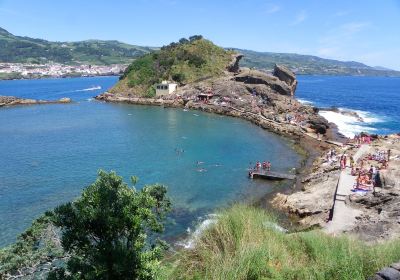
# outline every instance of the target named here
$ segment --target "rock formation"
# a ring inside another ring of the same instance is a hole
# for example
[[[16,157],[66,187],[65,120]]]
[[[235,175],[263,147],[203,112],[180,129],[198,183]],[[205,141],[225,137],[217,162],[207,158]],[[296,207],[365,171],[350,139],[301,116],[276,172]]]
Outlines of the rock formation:
[[[280,65],[277,65],[275,64],[273,75],[277,77],[282,81],[283,81],[290,87],[291,91],[291,96],[293,96],[297,87],[297,83],[298,83],[294,73],[292,71],[285,67]]]
[[[0,107],[6,106],[25,105],[44,104],[53,104],[66,103],[70,103],[72,99],[68,98],[62,98],[58,100],[52,101],[47,100],[43,100],[27,99],[10,96],[0,96]]]
[[[242,54],[234,54],[232,60],[230,63],[227,67],[227,69],[229,72],[238,73],[240,68],[239,65],[240,60],[244,57],[243,56]]]

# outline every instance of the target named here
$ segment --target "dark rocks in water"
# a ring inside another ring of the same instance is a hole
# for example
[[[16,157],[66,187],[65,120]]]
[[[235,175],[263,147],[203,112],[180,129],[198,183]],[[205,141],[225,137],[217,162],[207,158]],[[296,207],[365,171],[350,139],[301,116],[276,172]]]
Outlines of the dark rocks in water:
[[[321,134],[325,134],[328,128],[329,128],[329,124],[327,120],[324,118],[318,115],[314,115],[309,118],[308,123],[309,123],[311,128],[315,130],[317,133]]]
[[[53,104],[66,103],[70,103],[72,99],[68,98],[62,98],[58,100],[52,101],[45,100],[25,99],[12,96],[0,96],[0,107],[5,106],[25,105],[44,104]]]
[[[345,116],[348,116],[356,118],[358,122],[364,122],[363,118],[362,118],[357,112],[349,110],[345,110],[335,107],[330,107],[328,108],[319,108],[320,110],[325,111],[330,111],[341,114]]]
[[[295,75],[292,71],[285,67],[281,65],[277,65],[275,64],[273,75],[286,83],[291,89],[291,96],[293,96],[297,87],[297,84],[298,82]]]
[[[233,58],[229,65],[228,64],[227,69],[229,72],[238,73],[240,68],[239,67],[239,63],[243,56],[242,54],[235,54],[237,55],[233,55]]]

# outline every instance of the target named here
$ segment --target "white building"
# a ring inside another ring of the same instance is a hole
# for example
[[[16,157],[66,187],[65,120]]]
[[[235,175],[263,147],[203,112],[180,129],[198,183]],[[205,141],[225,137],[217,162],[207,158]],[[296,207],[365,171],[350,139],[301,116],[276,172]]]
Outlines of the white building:
[[[162,81],[162,83],[156,85],[156,96],[158,96],[167,95],[172,93],[176,91],[177,89],[177,84],[169,82],[170,81]]]

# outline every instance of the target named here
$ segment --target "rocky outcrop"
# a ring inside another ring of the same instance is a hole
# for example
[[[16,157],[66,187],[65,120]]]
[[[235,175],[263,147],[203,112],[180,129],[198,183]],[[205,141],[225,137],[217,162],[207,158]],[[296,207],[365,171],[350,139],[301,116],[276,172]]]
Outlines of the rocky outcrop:
[[[68,103],[72,102],[70,98],[62,98],[58,100],[54,101],[43,100],[27,99],[20,98],[11,96],[0,96],[0,107],[6,106],[25,105],[44,104],[53,104]]]
[[[278,78],[282,81],[286,83],[290,88],[291,96],[293,96],[295,92],[297,87],[297,83],[298,83],[295,75],[292,71],[285,67],[280,65],[275,65],[273,73],[274,76]]]
[[[230,63],[227,67],[227,69],[229,72],[238,73],[240,68],[239,67],[239,63],[243,56],[242,54],[234,54],[232,60]]]
[[[392,264],[388,267],[386,267],[377,272],[374,276],[370,277],[369,280],[400,280],[400,262]]]
[[[292,88],[285,82],[276,77],[260,71],[256,70],[250,70],[243,69],[241,73],[235,76],[234,79],[239,82],[242,82],[246,84],[255,85],[259,85],[261,84],[269,86],[272,89],[280,94],[288,96],[293,96],[294,92]]]
[[[313,115],[308,121],[308,122],[310,125],[310,127],[318,133],[321,134],[325,134],[327,130],[329,127],[329,122],[324,118],[319,115]]]
[[[273,200],[272,203],[277,208],[294,215],[300,219],[300,224],[307,226],[321,226],[325,224],[329,218],[329,214],[333,204],[333,199],[335,191],[335,187],[338,181],[339,175],[339,170],[334,170],[326,173],[322,172],[316,173],[309,176],[303,180],[303,186],[301,191],[289,195],[278,193]]]

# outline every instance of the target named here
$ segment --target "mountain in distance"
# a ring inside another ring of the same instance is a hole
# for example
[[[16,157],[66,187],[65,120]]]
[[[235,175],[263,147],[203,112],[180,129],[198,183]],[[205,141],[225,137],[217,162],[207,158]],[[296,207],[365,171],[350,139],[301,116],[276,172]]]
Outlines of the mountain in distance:
[[[0,62],[21,63],[31,63],[44,64],[54,62],[69,65],[89,64],[96,65],[125,64],[129,64],[137,58],[149,53],[160,48],[132,45],[114,40],[91,40],[72,42],[53,42],[42,39],[36,39],[24,36],[17,36],[0,27]],[[293,70],[297,74],[330,75],[386,76],[400,76],[400,72],[382,67],[377,66],[373,67],[357,62],[348,62],[329,59],[325,59],[315,56],[286,53],[259,52],[248,50],[233,48],[233,50],[242,53],[244,57],[241,62],[241,66],[248,67],[254,67],[259,69],[272,70],[275,64],[282,64]]]
[[[21,63],[31,63],[44,64],[52,62],[70,65],[87,64],[101,65],[120,64],[128,64],[138,57],[150,52],[156,48],[131,45],[114,40],[90,40],[74,42],[53,42],[41,39],[36,39],[28,37],[17,36],[0,27],[0,62]]]
[[[241,61],[241,66],[252,68],[252,67],[260,69],[271,70],[273,69],[275,64],[278,64],[286,66],[291,69],[297,74],[322,75],[343,75],[366,76],[400,76],[400,72],[380,66],[372,67],[359,62],[351,61],[341,61],[330,59],[326,59],[315,56],[290,53],[259,52],[243,49],[229,48],[244,55],[243,59]]]

